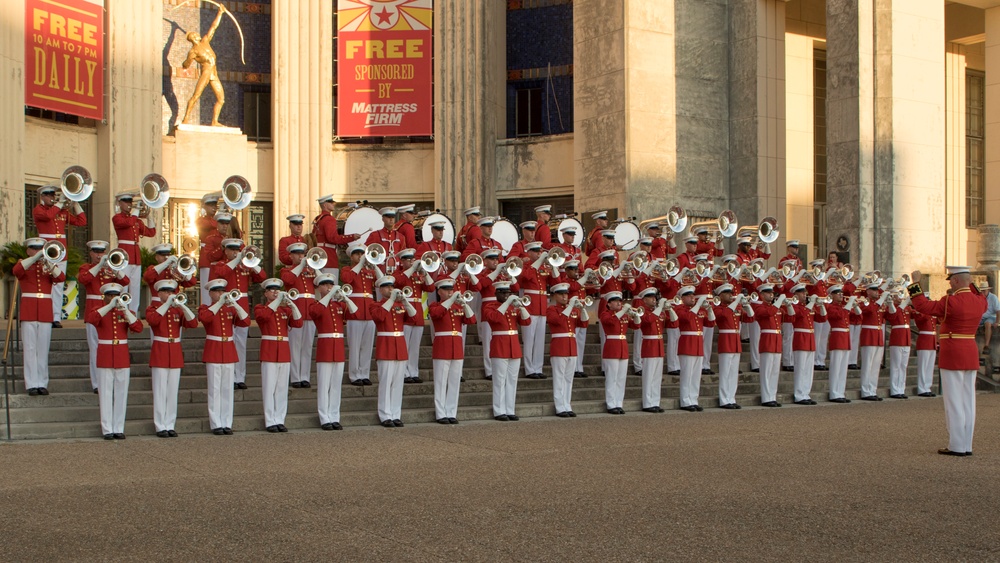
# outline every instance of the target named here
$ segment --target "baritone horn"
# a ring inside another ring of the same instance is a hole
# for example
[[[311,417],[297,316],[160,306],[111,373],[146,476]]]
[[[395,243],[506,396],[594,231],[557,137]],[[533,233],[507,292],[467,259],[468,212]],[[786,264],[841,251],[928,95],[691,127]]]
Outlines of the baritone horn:
[[[305,256],[306,265],[310,268],[316,271],[323,270],[328,262],[328,255],[325,250],[319,247],[315,247],[310,249]]]
[[[549,265],[553,268],[559,268],[567,261],[566,251],[559,247],[553,247],[549,252],[546,259]]]
[[[71,166],[62,173],[60,184],[60,189],[64,198],[70,201],[77,202],[82,202],[90,197],[94,188],[92,176],[87,169],[81,166]]]
[[[123,249],[117,248],[107,254],[107,266],[113,271],[118,272],[122,271],[129,266],[129,261],[127,253]]]
[[[139,195],[143,204],[150,209],[159,209],[166,205],[170,197],[169,186],[166,180],[161,174],[151,173],[145,176],[140,183]]]
[[[194,258],[187,254],[180,256],[171,268],[172,275],[179,280],[185,281],[191,279],[197,272],[197,263]]]
[[[45,244],[42,251],[44,259],[50,264],[56,264],[66,260],[67,251],[64,245],[58,241],[52,240]]]
[[[246,208],[252,202],[252,189],[249,183],[244,177],[237,175],[233,175],[225,180],[222,190],[222,197],[223,201],[228,208],[234,210],[240,210]]]
[[[519,257],[514,256],[510,258],[505,262],[504,267],[508,276],[515,279],[519,277],[523,271],[523,260]]]
[[[474,276],[480,274],[484,268],[483,258],[478,254],[472,254],[465,260],[465,271]]]

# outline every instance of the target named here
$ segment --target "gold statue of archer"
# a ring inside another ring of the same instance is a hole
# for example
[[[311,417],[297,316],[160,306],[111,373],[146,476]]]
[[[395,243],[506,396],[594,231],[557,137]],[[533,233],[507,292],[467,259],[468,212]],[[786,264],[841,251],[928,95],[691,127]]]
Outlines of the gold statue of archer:
[[[219,11],[206,34],[202,36],[196,31],[189,32],[186,36],[187,40],[191,42],[192,46],[183,64],[183,68],[188,69],[194,61],[200,65],[200,74],[194,91],[187,104],[186,111],[183,118],[183,123],[190,124],[194,118],[193,108],[205,89],[206,85],[210,85],[216,97],[213,113],[212,126],[223,126],[218,120],[225,98],[224,91],[219,78],[216,65],[217,57],[210,43],[221,21],[223,15],[227,10],[222,4],[218,4]]]

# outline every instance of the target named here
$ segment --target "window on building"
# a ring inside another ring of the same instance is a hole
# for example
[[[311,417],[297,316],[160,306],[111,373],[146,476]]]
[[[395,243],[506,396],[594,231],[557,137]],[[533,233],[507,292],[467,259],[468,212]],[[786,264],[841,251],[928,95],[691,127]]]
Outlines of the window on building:
[[[985,221],[984,197],[985,191],[985,145],[984,141],[985,131],[985,75],[981,72],[968,70],[966,76],[966,152],[967,156],[966,171],[966,228],[974,228]]]
[[[250,141],[263,142],[271,142],[271,93],[269,87],[258,87],[252,90],[243,92],[244,116],[244,132]]]
[[[88,224],[82,227],[67,225],[67,238],[69,246],[78,249],[87,257],[86,241],[92,240],[92,221],[91,206],[92,197],[80,203],[84,213],[88,218]],[[33,210],[40,202],[37,189],[41,185],[25,184],[25,238],[38,236],[38,231],[34,221]]]
[[[24,111],[26,116],[62,123],[92,127],[96,127],[96,121],[88,118],[82,118],[78,116],[29,106],[25,106]]]
[[[538,135],[542,134],[542,88],[524,88],[517,90],[516,96],[516,136],[520,137]]]

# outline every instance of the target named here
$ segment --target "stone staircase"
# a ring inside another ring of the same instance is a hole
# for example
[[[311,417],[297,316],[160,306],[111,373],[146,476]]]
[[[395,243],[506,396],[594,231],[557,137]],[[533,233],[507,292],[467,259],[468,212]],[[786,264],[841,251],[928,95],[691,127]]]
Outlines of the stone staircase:
[[[23,381],[21,351],[13,354],[14,365],[10,399],[11,434],[13,439],[85,438],[101,436],[98,396],[92,393],[87,366],[89,356],[84,328],[76,324],[53,332],[50,359],[50,396],[27,396]],[[209,432],[205,365],[200,361],[204,329],[186,329],[183,343],[186,365],[181,374],[176,430],[180,434]],[[149,329],[129,337],[132,364],[125,432],[129,435],[149,435],[153,433]],[[460,421],[492,419],[492,383],[484,379],[482,349],[473,330],[468,337],[458,416]],[[253,326],[248,340],[247,389],[234,391],[234,432],[264,430],[259,353],[259,331]],[[573,410],[580,414],[605,413],[604,379],[600,374],[600,343],[596,325],[591,325],[585,351],[585,371],[589,377],[573,380]],[[426,331],[419,351],[421,384],[405,384],[402,417],[405,423],[434,422],[430,329]],[[377,424],[377,371],[374,360],[370,369],[374,386],[356,387],[345,382],[343,389],[341,423],[346,427]],[[519,379],[518,385],[517,414],[523,417],[554,416],[551,371],[546,364],[544,380]],[[290,430],[319,427],[315,389],[290,389],[286,425]],[[744,352],[736,400],[743,406],[760,405],[758,374],[749,371],[749,353]],[[641,409],[641,378],[628,375],[624,408],[630,412]],[[664,375],[662,408],[678,409],[679,377]],[[718,376],[702,376],[701,406],[718,407]],[[829,387],[828,372],[817,371],[814,380],[812,398],[825,403]],[[792,374],[782,371],[779,382],[778,402],[791,403]],[[848,372],[847,398],[858,399],[860,383],[858,371]],[[908,394],[915,394],[916,370],[913,357],[907,378]],[[879,395],[887,395],[888,369],[879,378]],[[6,422],[0,412],[0,437],[6,437]],[[717,370],[717,360],[713,354],[712,367]],[[312,382],[316,382],[314,364]]]

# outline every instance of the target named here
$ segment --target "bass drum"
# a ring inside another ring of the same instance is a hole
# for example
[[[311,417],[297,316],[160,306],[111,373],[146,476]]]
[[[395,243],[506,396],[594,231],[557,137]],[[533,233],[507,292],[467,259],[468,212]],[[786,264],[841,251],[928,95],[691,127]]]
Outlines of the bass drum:
[[[347,215],[343,221],[345,235],[357,234],[361,235],[361,240],[365,240],[367,234],[383,228],[383,224],[381,216],[378,211],[372,207],[365,205],[361,205],[354,209],[345,211],[341,216]]]
[[[447,216],[439,213],[433,213],[423,217],[418,217],[413,223],[418,242],[423,242],[433,239],[431,224],[443,220],[445,224],[442,240],[450,244],[454,245],[456,235],[456,231],[452,222]]]
[[[550,227],[558,240],[559,243],[565,243],[564,238],[563,230],[573,227],[577,234],[573,246],[576,248],[580,248],[582,243],[586,238],[586,234],[583,226],[581,222],[574,218],[564,218],[555,228],[551,227],[551,221],[550,223]]]
[[[513,246],[520,238],[518,228],[511,222],[505,219],[498,219],[494,225],[491,236],[493,240],[500,244],[503,249],[504,257],[508,254]]]
[[[641,233],[639,227],[635,224],[631,222],[623,222],[615,225],[615,245],[623,250],[628,251],[635,249],[638,245],[638,242],[641,237]]]

